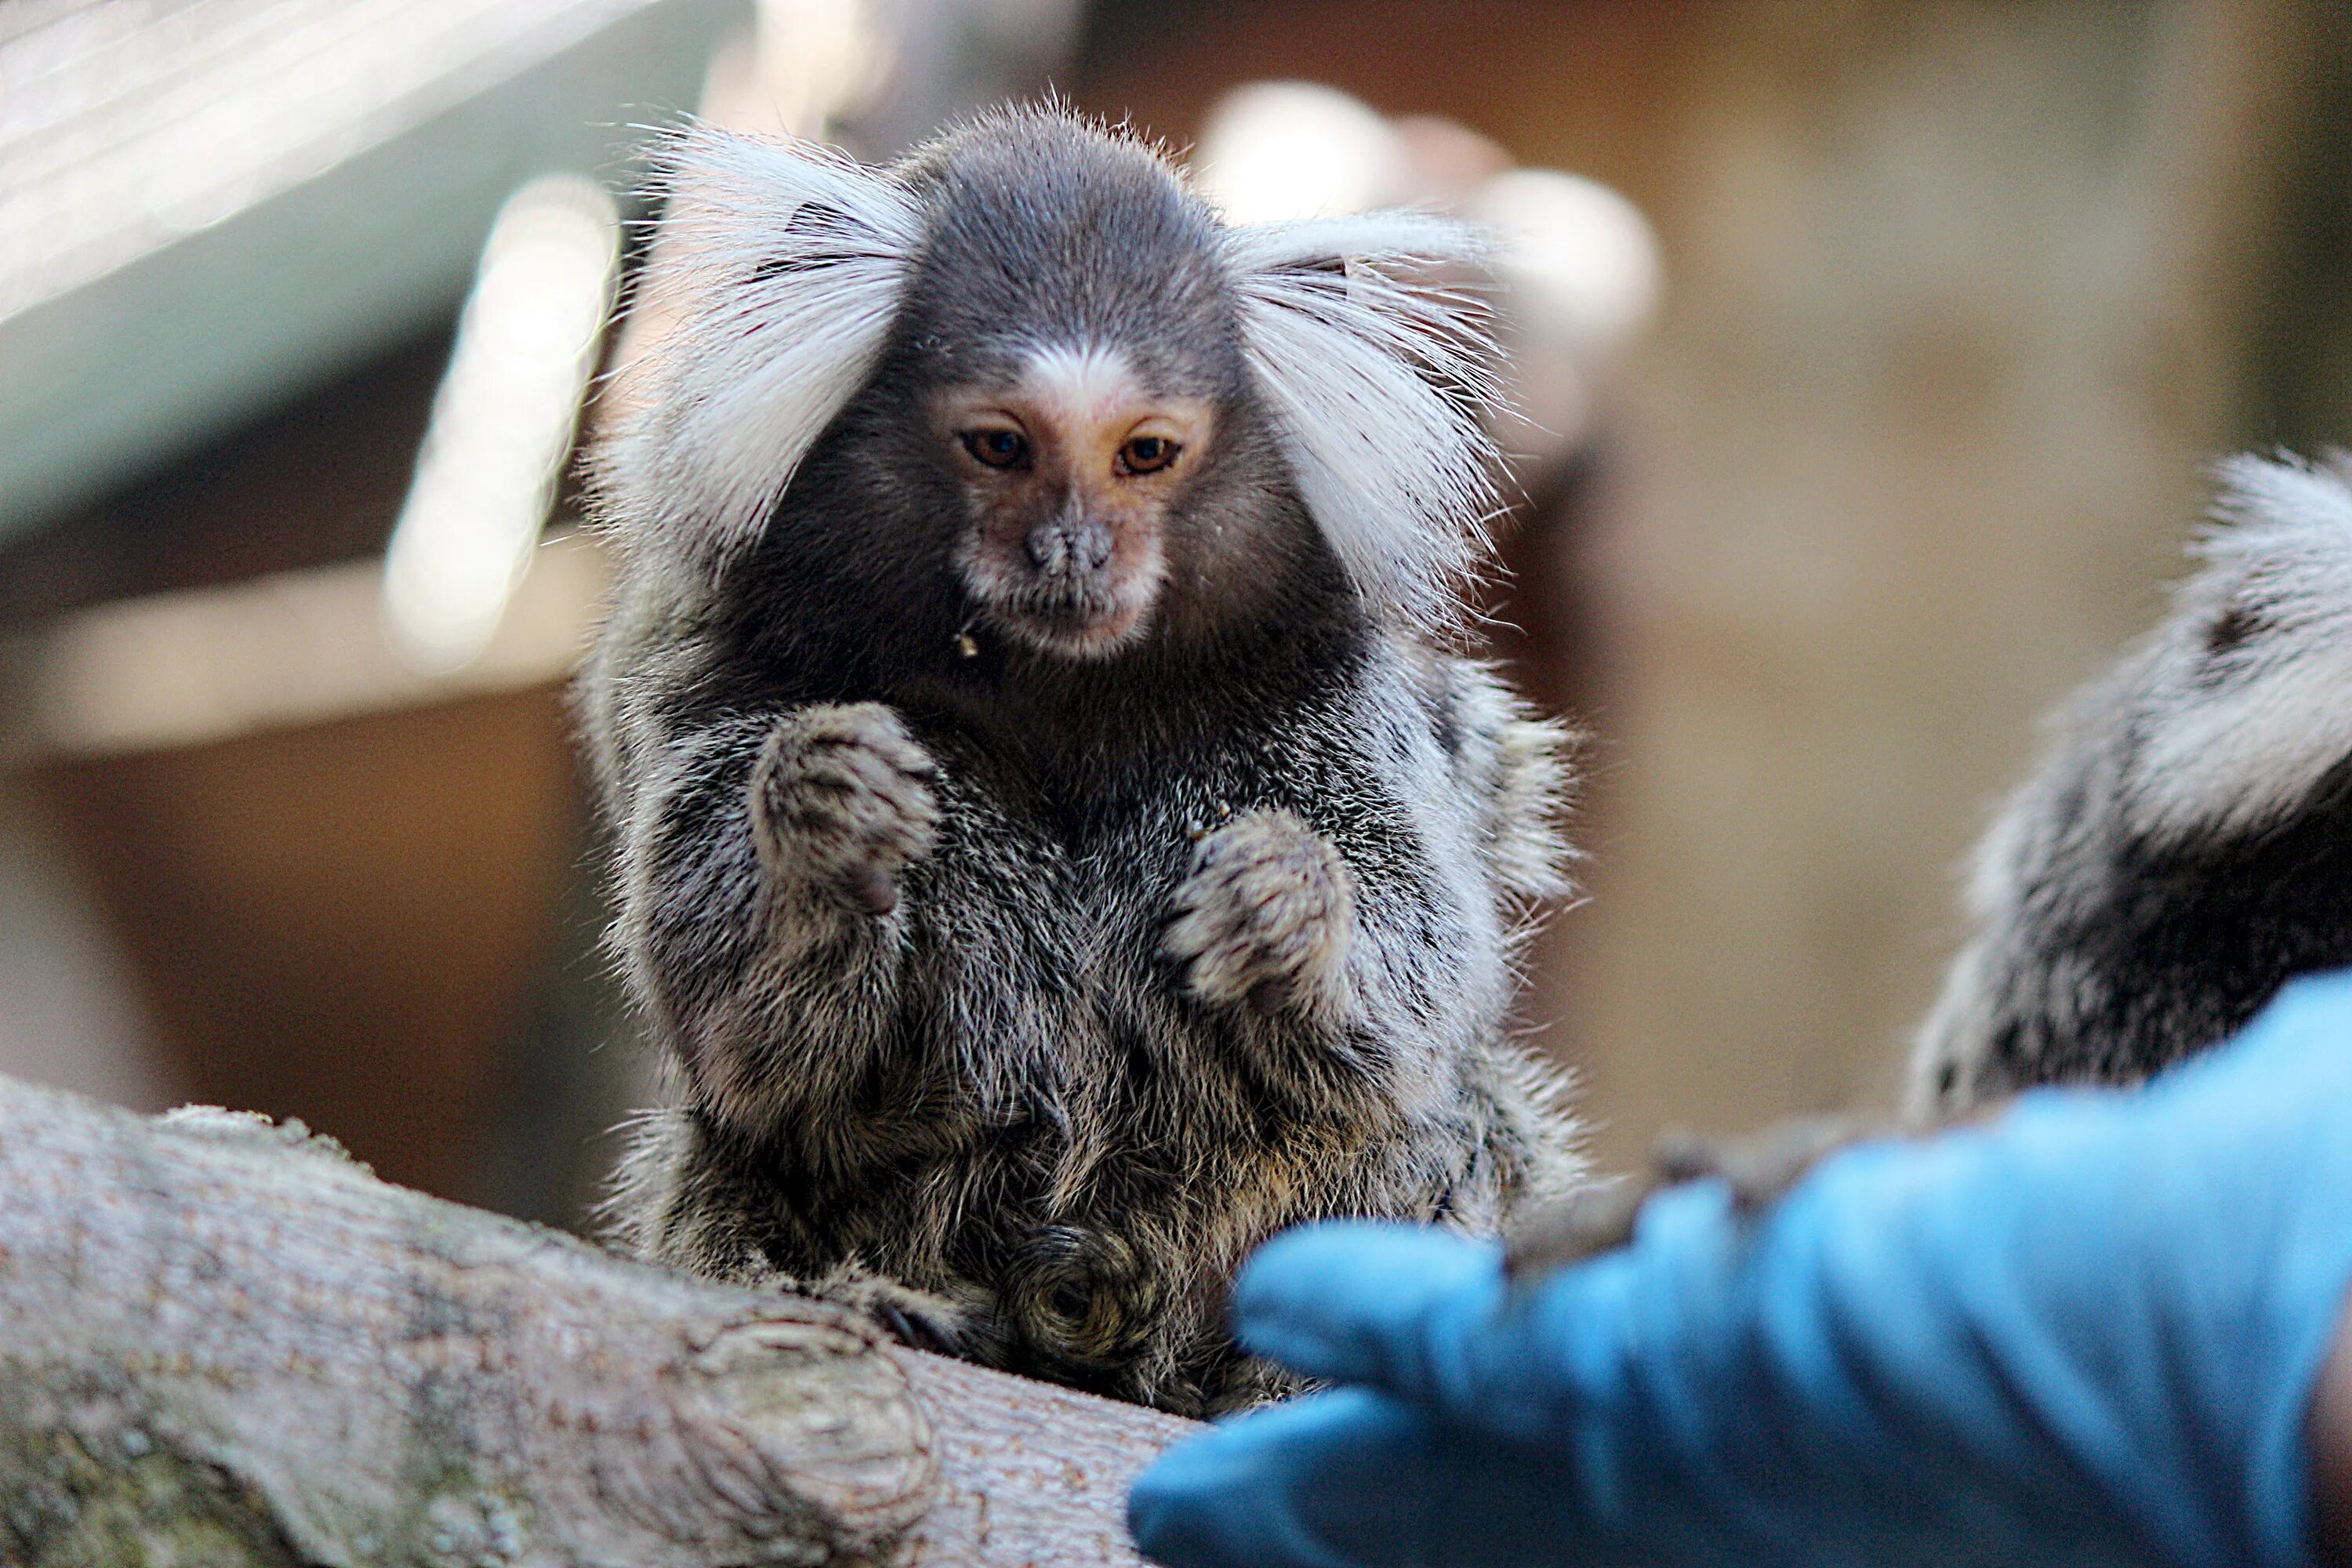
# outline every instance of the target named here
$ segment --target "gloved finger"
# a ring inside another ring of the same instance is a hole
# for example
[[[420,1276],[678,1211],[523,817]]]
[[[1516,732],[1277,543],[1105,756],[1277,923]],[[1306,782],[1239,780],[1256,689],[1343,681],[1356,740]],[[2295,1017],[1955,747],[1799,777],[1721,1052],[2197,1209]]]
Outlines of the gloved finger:
[[[1235,1331],[1246,1347],[1316,1377],[1370,1387],[1425,1407],[1459,1425],[1519,1441],[1536,1441],[1619,1394],[1640,1342],[1668,1332],[1684,1302],[1703,1299],[1737,1263],[1738,1227],[1723,1184],[1709,1181],[1660,1194],[1643,1207],[1636,1241],[1664,1264],[1639,1268],[1631,1251],[1607,1255],[1518,1289],[1504,1282],[1497,1248],[1419,1227],[1355,1223],[1318,1226],[1286,1233],[1260,1250],[1235,1285]]]
[[[1314,1378],[1377,1386],[1410,1399],[1423,1395],[1424,1344],[1435,1320],[1451,1315],[1476,1324],[1489,1317],[1504,1295],[1499,1247],[1426,1226],[1349,1220],[1298,1227],[1278,1236],[1260,1248],[1238,1277],[1230,1303],[1235,1333],[1249,1349]]]
[[[1175,1568],[1511,1568],[1516,1564],[1597,1563],[1568,1508],[1572,1490],[1556,1458],[1445,1426],[1422,1412],[1367,1390],[1346,1390],[1307,1398],[1230,1422],[1170,1450],[1137,1480],[1129,1496],[1129,1524],[1138,1547],[1152,1561]]]

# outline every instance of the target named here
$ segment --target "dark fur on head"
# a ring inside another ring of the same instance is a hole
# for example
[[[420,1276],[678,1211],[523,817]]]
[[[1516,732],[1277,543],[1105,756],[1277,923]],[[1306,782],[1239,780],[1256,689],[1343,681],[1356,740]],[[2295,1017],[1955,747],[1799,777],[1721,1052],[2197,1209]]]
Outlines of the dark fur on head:
[[[1396,1215],[1491,1231],[1526,1196],[1563,1189],[1580,1171],[1551,1082],[1507,1037],[1514,952],[1532,902],[1560,889],[1561,735],[1428,636],[1487,506],[1474,331],[1409,268],[1461,254],[1465,235],[1411,215],[1231,230],[1148,148],[1050,111],[981,121],[882,173],[805,149],[696,133],[678,146],[651,290],[677,325],[623,380],[629,409],[598,444],[598,506],[623,554],[622,589],[583,693],[618,862],[617,950],[677,1089],[638,1130],[611,1206],[618,1236],[640,1253],[725,1278],[784,1282],[856,1300],[953,1351],[1192,1414],[1224,1409],[1285,1385],[1239,1355],[1223,1328],[1224,1286],[1247,1250],[1280,1226],[1328,1215]],[[1118,444],[1168,428],[1180,450]]]
[[[956,387],[1012,384],[1040,348],[1115,348],[1153,392],[1208,401],[1218,411],[1217,432],[1169,519],[1153,651],[1174,658],[1230,657],[1233,638],[1316,617],[1315,600],[1343,590],[1330,554],[1281,471],[1274,434],[1252,395],[1212,217],[1139,146],[1109,142],[1063,120],[1019,117],[992,121],[926,151],[907,174],[931,217],[877,370],[795,477],[790,525],[770,527],[762,563],[789,574],[807,571],[813,552],[854,592],[802,594],[800,601],[829,623],[795,630],[839,655],[859,648],[869,666],[902,669],[918,649],[955,676],[961,637],[989,620],[992,608],[947,569],[962,558],[970,527],[960,454],[928,423],[907,415]],[[1059,658],[1028,660],[1013,643],[1026,683],[1061,674]]]
[[[2352,963],[2352,465],[2340,456],[2322,467],[2242,458],[2227,464],[2218,527],[2201,545],[2208,565],[2183,587],[2176,612],[2116,670],[2080,694],[2058,715],[2050,755],[2011,801],[1978,853],[1971,900],[1979,932],[1958,960],[1915,1054],[1911,1109],[1921,1118],[1940,1118],[2035,1083],[2136,1080],[2238,1030],[2294,974]]]

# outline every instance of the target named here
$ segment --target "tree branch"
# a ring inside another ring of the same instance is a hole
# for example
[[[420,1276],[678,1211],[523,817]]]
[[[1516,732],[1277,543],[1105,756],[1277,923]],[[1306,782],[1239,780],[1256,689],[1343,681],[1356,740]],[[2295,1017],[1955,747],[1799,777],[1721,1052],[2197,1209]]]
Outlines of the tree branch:
[[[1134,1562],[1121,1520],[1127,1480],[1188,1423],[887,1344],[860,1321],[825,1304],[724,1287],[619,1260],[572,1238],[382,1184],[328,1140],[236,1112],[187,1110],[152,1120],[0,1079],[0,1562],[45,1565],[385,1563],[709,1568],[751,1563],[1111,1563]]]

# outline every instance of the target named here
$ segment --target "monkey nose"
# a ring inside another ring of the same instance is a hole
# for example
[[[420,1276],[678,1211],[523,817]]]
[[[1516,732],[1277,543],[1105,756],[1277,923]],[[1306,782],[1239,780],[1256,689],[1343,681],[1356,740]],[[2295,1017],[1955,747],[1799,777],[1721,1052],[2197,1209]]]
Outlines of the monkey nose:
[[[1042,573],[1057,574],[1074,571],[1098,572],[1109,562],[1113,549],[1113,533],[1107,524],[1097,521],[1065,521],[1059,520],[1037,525],[1029,531],[1024,540],[1025,552],[1032,564]]]
[[[1024,542],[1026,553],[1032,564],[1042,572],[1052,572],[1060,567],[1068,557],[1068,542],[1064,530],[1057,523],[1046,522],[1036,526],[1028,532]]]
[[[1042,521],[1031,530],[1024,543],[1028,546],[1029,564],[1039,572],[1060,572],[1070,561],[1070,533],[1056,521]]]

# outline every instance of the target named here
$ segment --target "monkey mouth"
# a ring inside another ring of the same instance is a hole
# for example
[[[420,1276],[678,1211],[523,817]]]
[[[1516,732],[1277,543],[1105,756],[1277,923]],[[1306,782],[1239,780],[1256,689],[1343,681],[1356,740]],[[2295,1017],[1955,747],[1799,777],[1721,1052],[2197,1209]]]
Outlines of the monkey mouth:
[[[1073,659],[1101,659],[1111,656],[1141,636],[1148,617],[1150,597],[1105,591],[1076,593],[1039,586],[1038,590],[983,600],[989,620],[1010,639],[1044,652]]]
[[[965,588],[992,628],[1011,642],[1064,658],[1092,661],[1110,658],[1139,639],[1148,630],[1163,574],[1156,552],[1139,568],[1088,573],[1041,572],[1013,566],[998,557],[971,553],[962,562]]]

